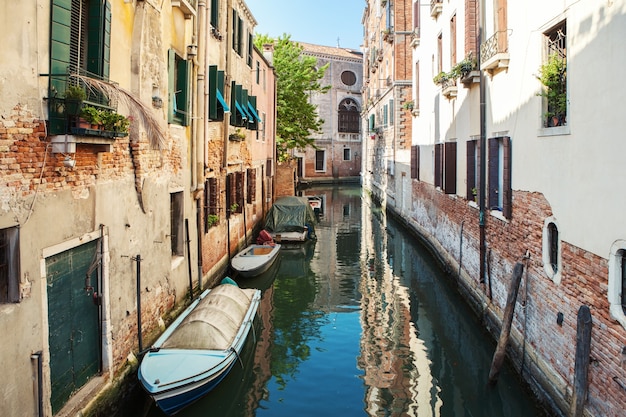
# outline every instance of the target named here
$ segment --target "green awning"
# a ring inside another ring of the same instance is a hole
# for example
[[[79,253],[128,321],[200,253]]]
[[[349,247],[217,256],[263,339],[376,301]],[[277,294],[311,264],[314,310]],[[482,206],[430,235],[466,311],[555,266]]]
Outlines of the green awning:
[[[259,123],[262,123],[262,119],[261,119],[253,106],[249,101],[248,103],[248,109],[250,114],[254,116]]]
[[[224,110],[224,113],[228,113],[230,112],[230,108],[229,107],[226,103],[224,99],[222,94],[218,88],[216,91],[217,98]]]

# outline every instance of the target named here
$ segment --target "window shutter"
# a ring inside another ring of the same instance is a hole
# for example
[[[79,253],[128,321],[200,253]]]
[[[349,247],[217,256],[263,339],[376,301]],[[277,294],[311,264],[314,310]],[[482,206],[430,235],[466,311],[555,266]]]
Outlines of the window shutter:
[[[243,172],[235,172],[235,202],[238,206],[236,212],[241,213],[243,208],[244,202],[244,197],[243,193],[244,187],[244,179]]]
[[[476,186],[475,180],[476,176],[476,167],[475,163],[476,159],[476,140],[466,141],[467,150],[466,153],[466,168],[467,166],[466,175],[466,198],[469,200],[474,200],[473,192],[472,191]]]
[[[219,199],[220,195],[219,190],[219,183],[217,178],[212,177],[208,179],[208,188],[207,188],[209,195],[209,205],[208,209],[210,214],[219,214]]]
[[[443,187],[446,194],[456,194],[456,168],[457,142],[446,142],[444,145],[444,178],[445,182]]]
[[[442,185],[442,144],[435,144],[434,167],[434,173],[435,187],[441,187]]]
[[[502,137],[503,155],[503,183],[502,187],[503,191],[503,214],[505,218],[510,219],[512,216],[512,190],[511,167],[511,150],[510,137]]]
[[[419,146],[414,144],[411,148],[411,178],[419,180]]]
[[[219,29],[219,0],[211,0],[211,13],[210,22],[212,27],[216,29]]]
[[[208,78],[208,120],[217,120],[217,66],[211,65],[210,67],[209,65]]]
[[[53,0],[51,8],[50,68],[50,74],[67,74],[70,61],[71,19],[71,5],[67,1]],[[65,133],[67,121],[64,113],[60,112],[57,105],[57,100],[52,100],[55,98],[61,99],[66,89],[67,81],[67,76],[51,76],[49,80],[49,123],[49,134],[53,135]]]
[[[488,183],[488,209],[498,208],[498,193],[499,183],[498,179],[499,169],[499,138],[490,138],[488,141],[488,177],[487,175]]]
[[[168,123],[174,123],[174,96],[176,91],[175,68],[176,64],[175,53],[171,48],[168,52],[168,110]]]
[[[189,60],[178,59],[179,70],[179,77],[178,88],[180,91],[179,96],[177,96],[177,100],[178,108],[181,113],[182,123],[183,126],[189,126],[191,118],[190,93],[191,63]],[[179,99],[181,103],[178,103]]]

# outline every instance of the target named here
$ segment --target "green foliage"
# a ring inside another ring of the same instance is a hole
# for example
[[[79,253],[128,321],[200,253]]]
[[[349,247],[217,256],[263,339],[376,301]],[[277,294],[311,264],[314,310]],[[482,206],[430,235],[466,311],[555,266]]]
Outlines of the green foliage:
[[[219,223],[219,216],[215,214],[209,214],[207,217],[207,225],[209,228]]]
[[[127,117],[115,112],[109,111],[105,111],[101,113],[102,124],[104,125],[104,129],[108,131],[124,132],[128,132],[130,125],[130,121]]]
[[[436,84],[442,84],[451,78],[449,73],[447,73],[443,71],[440,72],[440,73],[436,75],[433,79],[433,82]]]
[[[544,116],[549,119],[555,117],[559,119],[559,124],[564,123],[567,110],[566,81],[566,61],[556,53],[552,53],[548,58],[544,64],[540,68],[540,75],[537,77],[544,86],[543,90],[538,95],[546,98],[547,102],[547,110]]]
[[[477,68],[477,61],[475,60],[470,52],[464,59],[460,61],[454,66],[449,74],[451,78],[464,78],[469,73]]]
[[[103,123],[103,118],[102,120],[103,112],[99,109],[92,106],[85,106],[81,111],[80,116],[90,123],[95,125],[99,125]]]
[[[76,100],[81,101],[86,99],[86,93],[84,89],[78,86],[72,85],[70,85],[65,92],[64,97],[67,99],[72,99]]]
[[[274,44],[273,64],[277,77],[277,152],[279,161],[288,160],[294,149],[304,149],[308,146],[314,146],[314,139],[309,136],[314,133],[320,133],[324,122],[319,116],[316,106],[310,103],[310,95],[326,93],[331,86],[322,86],[320,81],[324,76],[329,64],[317,68],[317,58],[302,55],[302,46],[290,40],[290,35],[284,34],[280,37],[275,39],[265,35],[256,35],[254,43],[262,51],[264,44]]]

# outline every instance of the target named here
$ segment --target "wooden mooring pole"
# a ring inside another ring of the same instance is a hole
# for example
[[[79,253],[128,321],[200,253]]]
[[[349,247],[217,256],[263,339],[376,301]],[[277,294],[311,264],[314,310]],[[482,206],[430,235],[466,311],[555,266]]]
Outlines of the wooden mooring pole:
[[[584,404],[586,400],[588,388],[588,369],[590,361],[590,349],[591,339],[592,319],[589,307],[582,304],[578,311],[575,362],[574,388],[570,407],[570,416],[575,417],[581,417],[583,414]]]
[[[493,385],[497,382],[498,376],[506,354],[506,347],[508,343],[514,312],[518,292],[524,268],[523,264],[519,262],[514,266],[511,283],[510,285],[504,314],[502,322],[502,327],[495,354],[493,358],[489,375],[489,383]]]

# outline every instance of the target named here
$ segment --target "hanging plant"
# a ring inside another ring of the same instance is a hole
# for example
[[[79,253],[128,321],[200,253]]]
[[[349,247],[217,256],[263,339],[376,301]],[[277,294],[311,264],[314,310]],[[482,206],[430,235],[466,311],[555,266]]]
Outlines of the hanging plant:
[[[544,87],[537,95],[546,98],[547,110],[544,114],[544,118],[546,127],[559,126],[565,124],[567,109],[566,78],[566,60],[555,52],[550,55],[546,61],[540,68],[540,75],[537,77]]]

